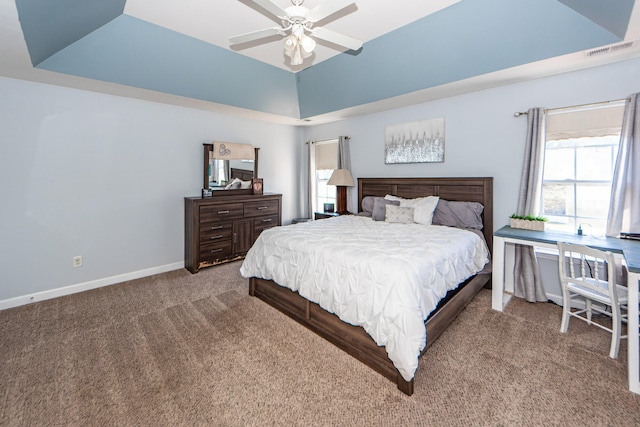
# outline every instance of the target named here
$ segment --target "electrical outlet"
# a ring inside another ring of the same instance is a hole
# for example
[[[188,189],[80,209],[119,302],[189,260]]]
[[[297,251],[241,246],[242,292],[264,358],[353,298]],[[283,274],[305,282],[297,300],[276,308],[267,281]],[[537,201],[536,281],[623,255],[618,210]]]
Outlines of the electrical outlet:
[[[73,267],[76,268],[81,267],[83,264],[82,256],[74,256],[72,260],[73,260]]]

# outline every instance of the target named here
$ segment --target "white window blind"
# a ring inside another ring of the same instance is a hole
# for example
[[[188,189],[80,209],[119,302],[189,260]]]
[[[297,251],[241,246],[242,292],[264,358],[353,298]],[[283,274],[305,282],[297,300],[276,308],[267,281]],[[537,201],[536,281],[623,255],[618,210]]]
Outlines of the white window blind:
[[[547,114],[546,127],[546,140],[558,140],[591,137],[599,137],[619,134],[624,110],[624,103],[620,101],[620,104],[614,104],[605,108],[586,107],[579,109],[549,111]]]
[[[316,142],[316,170],[333,170],[338,168],[338,140],[330,140],[332,141],[320,142]]]

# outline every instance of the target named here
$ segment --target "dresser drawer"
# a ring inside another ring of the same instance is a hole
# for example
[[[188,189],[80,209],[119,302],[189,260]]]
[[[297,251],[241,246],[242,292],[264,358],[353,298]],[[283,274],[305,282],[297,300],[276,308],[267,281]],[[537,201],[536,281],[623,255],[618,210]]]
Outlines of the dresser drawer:
[[[270,215],[272,216],[258,217],[254,219],[254,226],[255,236],[256,236],[265,229],[274,227],[278,225],[278,221],[279,217],[278,215]]]
[[[211,223],[201,224],[200,229],[200,234],[199,241],[201,245],[210,242],[221,240],[227,240],[231,239],[233,227],[233,222],[229,221],[230,222],[216,223]]]
[[[244,218],[250,218],[260,216],[278,215],[279,211],[279,204],[278,200],[265,200],[263,201],[256,201],[246,202],[244,205]]]
[[[216,241],[209,243],[200,245],[200,261],[210,261],[227,257],[231,255],[232,251],[232,240],[226,240],[224,241]]]
[[[242,219],[244,210],[243,207],[243,203],[230,203],[226,204],[200,206],[199,223],[221,221],[235,219]]]

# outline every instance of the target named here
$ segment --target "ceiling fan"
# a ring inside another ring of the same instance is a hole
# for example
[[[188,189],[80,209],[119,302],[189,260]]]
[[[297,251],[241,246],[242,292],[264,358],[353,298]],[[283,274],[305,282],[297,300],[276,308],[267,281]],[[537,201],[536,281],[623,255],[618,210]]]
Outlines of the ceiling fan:
[[[359,50],[362,46],[362,41],[322,27],[313,27],[314,24],[353,4],[354,0],[327,0],[310,10],[302,5],[305,0],[291,0],[293,5],[284,9],[270,0],[250,0],[281,20],[283,26],[268,28],[232,37],[228,40],[233,45],[246,43],[276,35],[284,35],[284,53],[291,58],[291,65],[301,65],[304,59],[311,55],[316,46],[316,42],[312,37],[326,41],[351,50]]]

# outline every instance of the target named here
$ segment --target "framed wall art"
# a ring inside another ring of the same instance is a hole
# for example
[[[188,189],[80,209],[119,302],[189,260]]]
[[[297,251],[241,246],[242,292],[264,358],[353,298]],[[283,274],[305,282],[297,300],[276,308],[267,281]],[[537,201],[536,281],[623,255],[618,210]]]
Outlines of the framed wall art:
[[[385,130],[385,164],[410,163],[439,163],[444,162],[445,134],[445,129],[444,118],[437,118],[422,121],[418,121],[397,125],[387,126]]]
[[[263,179],[261,178],[252,178],[251,183],[254,196],[255,195],[259,195],[263,194]]]

